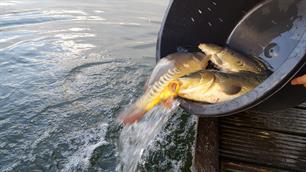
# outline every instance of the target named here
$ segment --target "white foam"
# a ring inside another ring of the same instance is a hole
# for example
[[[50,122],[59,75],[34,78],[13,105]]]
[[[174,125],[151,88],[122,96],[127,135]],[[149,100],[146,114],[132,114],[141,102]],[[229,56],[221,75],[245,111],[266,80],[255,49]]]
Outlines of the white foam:
[[[85,142],[82,146],[78,147],[78,150],[73,153],[69,158],[68,156],[68,162],[64,165],[64,169],[61,171],[67,171],[67,172],[71,171],[75,171],[75,169],[80,168],[84,170],[88,168],[90,161],[91,156],[93,152],[96,148],[100,146],[109,143],[105,141],[106,132],[108,127],[110,125],[106,123],[102,123],[98,128],[94,129],[94,130],[98,131],[96,133],[92,133],[92,130],[88,131],[82,131],[83,135],[85,133],[84,142]],[[91,141],[93,137],[95,138],[99,138],[99,140],[95,142],[91,143],[93,142]],[[81,133],[76,133],[74,134],[78,135]]]
[[[137,123],[130,126],[125,126],[122,131],[120,137],[120,146],[121,146],[119,151],[121,159],[121,165],[120,163],[116,170],[123,171],[136,171],[138,163],[140,162],[144,151],[161,131],[166,123],[174,112],[176,111],[179,105],[178,101],[176,101],[171,109],[166,109],[161,106],[157,106],[151,111],[146,114],[144,119]]]

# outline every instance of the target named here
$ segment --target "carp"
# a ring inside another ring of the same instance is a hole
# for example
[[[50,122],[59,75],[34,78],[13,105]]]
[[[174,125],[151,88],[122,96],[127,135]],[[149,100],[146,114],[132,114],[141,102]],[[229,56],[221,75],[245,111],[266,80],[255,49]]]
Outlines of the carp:
[[[166,84],[169,80],[173,79],[190,74],[191,73],[199,71],[206,68],[208,64],[209,58],[205,55],[203,53],[197,52],[199,53],[174,53],[167,56],[163,58],[157,63],[145,85],[145,89],[146,91],[150,85],[151,87],[154,83],[159,82],[160,86],[163,85],[164,80]]]
[[[177,53],[171,54],[164,58],[162,58],[154,69],[150,77],[145,85],[145,93],[129,108],[121,113],[121,120],[126,124],[130,124],[136,122],[144,116],[144,114],[160,103],[166,107],[170,107],[174,99],[178,96],[187,99],[200,102],[215,103],[231,100],[240,96],[248,92],[254,88],[266,78],[268,69],[261,61],[249,58],[242,55],[227,48],[220,47],[213,44],[200,44],[199,47],[204,53]],[[205,70],[207,67],[210,60],[219,70]]]
[[[129,112],[129,116],[125,116],[122,118],[124,123],[129,124],[135,122],[141,118],[144,114],[156,105],[162,102],[166,107],[171,105],[172,100],[178,97],[184,98],[189,100],[208,103],[219,103],[231,100],[243,95],[250,91],[260,84],[266,77],[263,75],[258,75],[254,73],[249,72],[229,73],[225,73],[220,71],[210,70],[203,70],[198,72],[182,77],[172,80],[162,89],[158,95],[154,100],[146,101],[146,96],[144,96],[131,108]]]
[[[132,123],[136,121],[155,106],[160,103],[162,103],[166,106],[171,106],[172,101],[176,94],[174,93],[178,90],[168,89],[169,83],[174,82],[180,77],[199,71],[207,67],[209,60],[207,56],[202,53],[198,52],[199,53],[174,53],[167,56],[161,59],[156,66],[153,71],[150,77],[145,85],[145,93],[129,108],[121,113],[121,117],[125,123]],[[126,116],[131,116],[127,119]]]
[[[242,71],[255,73],[258,74],[264,74],[264,75],[268,73],[268,69],[264,63],[254,58],[249,58],[228,48],[221,47],[217,45],[213,44],[209,44],[203,43],[198,46],[198,48],[208,56],[213,64],[219,69],[224,72],[242,72]]]
[[[177,96],[187,99],[200,102],[211,103],[218,103],[228,101],[236,98],[245,94],[253,89],[266,79],[264,76],[248,72],[232,73],[226,73],[218,71],[209,71],[204,70],[178,79],[178,82],[172,83],[172,87],[178,86]]]

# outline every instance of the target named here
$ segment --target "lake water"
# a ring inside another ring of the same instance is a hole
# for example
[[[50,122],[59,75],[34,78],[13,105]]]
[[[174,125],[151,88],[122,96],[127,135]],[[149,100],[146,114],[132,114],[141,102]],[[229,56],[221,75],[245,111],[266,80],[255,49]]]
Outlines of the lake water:
[[[143,86],[155,63],[155,45],[162,18],[168,2],[164,0],[104,0],[78,1],[58,0],[47,1],[31,0],[23,1],[1,0],[0,6],[0,171],[121,171],[118,167],[122,162],[120,149],[120,137],[123,127],[117,120],[119,112],[138,97],[143,92]],[[195,138],[195,131],[196,119],[179,108],[167,121],[161,129],[161,131],[144,151],[141,161],[137,168],[141,171],[190,171],[192,160],[192,151]],[[129,157],[134,160],[133,156]]]

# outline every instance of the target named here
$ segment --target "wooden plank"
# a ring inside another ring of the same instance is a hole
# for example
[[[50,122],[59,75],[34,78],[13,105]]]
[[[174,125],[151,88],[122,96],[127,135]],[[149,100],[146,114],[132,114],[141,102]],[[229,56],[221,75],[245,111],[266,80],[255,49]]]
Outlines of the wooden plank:
[[[226,125],[230,125],[250,128],[263,129],[271,131],[275,131],[283,133],[292,134],[298,135],[306,137],[306,110],[294,108],[286,110],[275,112],[260,112],[262,113],[254,112],[244,112],[236,115],[225,117],[220,120],[222,124]]]
[[[221,171],[224,172],[289,172],[289,170],[285,170],[273,168],[268,167],[264,166],[260,166],[255,164],[244,163],[230,160],[222,160],[221,163]]]
[[[202,172],[219,172],[219,146],[218,119],[216,118],[199,118],[198,128],[197,132],[197,136],[195,152],[195,156],[194,163],[195,171]]]
[[[220,154],[222,159],[221,166],[222,171],[238,172],[243,171],[257,172],[272,171],[306,171],[306,166],[306,102],[294,108],[292,108],[287,110],[274,112],[254,112],[250,111],[227,117],[220,118]]]
[[[221,123],[220,126],[220,152],[222,157],[244,162],[267,166],[275,168],[298,171],[305,171],[306,167],[306,139],[305,137],[271,131],[260,129],[229,125]]]
[[[297,106],[297,108],[306,109],[306,102],[303,103]]]

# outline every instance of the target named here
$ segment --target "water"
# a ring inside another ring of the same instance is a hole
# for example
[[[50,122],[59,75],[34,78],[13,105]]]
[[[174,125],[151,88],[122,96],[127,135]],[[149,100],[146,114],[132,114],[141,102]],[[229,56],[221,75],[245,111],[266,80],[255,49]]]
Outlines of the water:
[[[195,125],[197,121],[197,118],[191,117],[180,109],[179,108],[179,102],[176,101],[173,105],[171,109],[167,109],[160,105],[156,107],[145,116],[143,120],[130,126],[125,126],[122,130],[119,139],[119,152],[121,159],[121,161],[117,167],[117,171],[190,171],[192,163],[193,143],[191,140],[195,140]]]
[[[155,44],[162,17],[168,2],[164,0],[148,0],[144,2],[139,0],[93,0],[89,2],[83,1],[54,0],[46,2],[35,0],[22,1],[2,0],[0,4],[0,149],[0,171],[116,171],[124,159],[120,155],[124,149],[120,145],[120,134],[123,129],[117,119],[119,112],[138,97],[143,91],[143,86],[155,63]],[[163,170],[182,171],[190,170],[192,159],[192,151],[195,132],[194,128],[196,123],[195,119],[179,109],[158,129],[157,134],[143,153],[137,166],[140,171],[159,171]]]
[[[166,109],[161,106],[158,106],[150,112],[146,114],[143,120],[138,123],[134,124],[130,126],[126,126],[123,128],[119,138],[121,150],[119,150],[120,155],[122,163],[122,167],[118,166],[124,171],[136,171],[139,163],[145,150],[154,139],[161,131],[165,124],[169,119],[173,113],[178,109],[179,103],[176,101],[171,109]]]
[[[169,119],[172,113],[176,111],[179,104],[175,103],[172,109],[165,109],[161,106],[158,106],[145,116],[143,120],[138,123],[134,124],[130,126],[125,126],[122,130],[119,138],[121,150],[119,150],[122,163],[122,167],[121,167],[123,171],[136,171],[138,163],[140,163],[141,158],[145,150],[154,139],[158,133],[160,133],[164,125]]]

